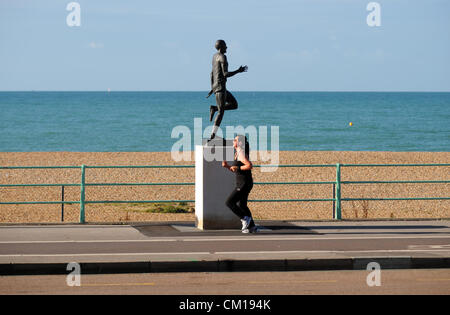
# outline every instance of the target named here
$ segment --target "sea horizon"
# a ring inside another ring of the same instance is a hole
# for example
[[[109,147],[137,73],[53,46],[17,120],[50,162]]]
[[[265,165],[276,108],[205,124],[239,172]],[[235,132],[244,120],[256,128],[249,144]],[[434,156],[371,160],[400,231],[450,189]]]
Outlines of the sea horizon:
[[[229,89],[230,92],[261,93],[450,93],[450,91],[419,91],[397,90],[330,90],[239,90]],[[209,90],[114,90],[110,90],[104,89],[106,90],[0,90],[0,93],[17,92],[69,92],[99,92],[103,93],[105,92],[109,93],[118,92],[149,92],[178,93],[200,93],[209,92]]]

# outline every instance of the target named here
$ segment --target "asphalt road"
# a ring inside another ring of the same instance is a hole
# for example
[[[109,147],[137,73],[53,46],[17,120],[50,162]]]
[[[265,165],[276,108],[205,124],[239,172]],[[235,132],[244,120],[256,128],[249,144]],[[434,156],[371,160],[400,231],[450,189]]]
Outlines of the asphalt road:
[[[290,295],[313,294],[417,294],[450,295],[450,269],[422,269],[418,270],[402,269],[400,270],[380,270],[379,277],[379,283],[371,282],[373,286],[369,286],[367,282],[370,272],[362,270],[278,272],[186,273],[125,274],[103,275],[80,275],[80,286],[68,286],[67,281],[68,276],[64,275],[36,276],[6,276],[0,277],[0,295],[16,294],[126,294],[189,295],[191,301],[201,300],[190,295]],[[73,280],[69,275],[69,281]]]

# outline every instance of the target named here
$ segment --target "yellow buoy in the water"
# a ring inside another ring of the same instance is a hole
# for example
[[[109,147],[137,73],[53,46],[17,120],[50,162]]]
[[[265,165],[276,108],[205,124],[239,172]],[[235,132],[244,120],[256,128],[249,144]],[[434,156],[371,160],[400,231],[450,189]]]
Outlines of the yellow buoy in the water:
[[[353,123],[351,122],[350,121],[349,126],[353,126]]]

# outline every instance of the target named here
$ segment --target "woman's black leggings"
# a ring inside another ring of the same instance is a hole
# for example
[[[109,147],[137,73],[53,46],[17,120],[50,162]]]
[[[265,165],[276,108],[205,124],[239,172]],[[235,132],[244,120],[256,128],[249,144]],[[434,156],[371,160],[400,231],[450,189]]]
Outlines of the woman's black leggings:
[[[241,219],[242,219],[246,216],[252,217],[250,210],[247,205],[248,199],[249,194],[253,186],[253,184],[249,185],[245,185],[241,188],[235,188],[227,199],[226,204],[232,211],[235,214]]]

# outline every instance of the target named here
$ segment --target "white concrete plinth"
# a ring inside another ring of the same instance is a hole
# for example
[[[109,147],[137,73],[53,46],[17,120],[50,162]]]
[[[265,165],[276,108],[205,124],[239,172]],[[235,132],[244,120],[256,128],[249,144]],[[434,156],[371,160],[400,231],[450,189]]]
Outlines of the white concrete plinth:
[[[203,230],[222,229],[231,229],[240,228],[241,224],[239,219],[225,204],[226,200],[231,193],[235,186],[235,174],[222,167],[222,161],[226,159],[229,164],[234,160],[234,151],[231,140],[213,139],[214,142],[200,146],[196,146],[195,151],[195,205],[196,227]]]

